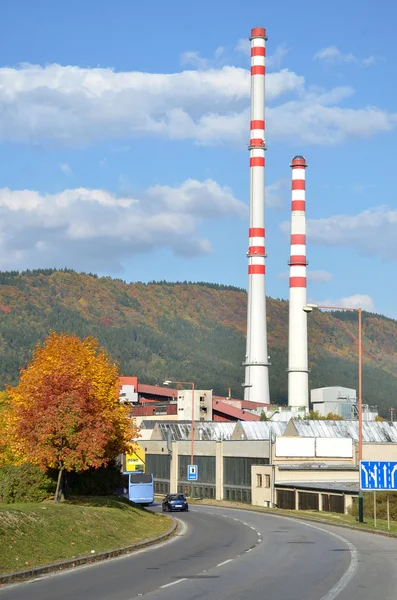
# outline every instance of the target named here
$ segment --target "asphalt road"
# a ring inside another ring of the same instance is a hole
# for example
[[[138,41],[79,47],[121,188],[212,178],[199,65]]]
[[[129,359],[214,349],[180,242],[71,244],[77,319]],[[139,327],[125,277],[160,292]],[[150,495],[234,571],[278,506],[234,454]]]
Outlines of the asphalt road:
[[[397,600],[397,540],[325,525],[309,524],[286,518],[230,509],[200,506],[192,508],[190,512],[178,515],[184,526],[178,537],[155,548],[147,549],[131,555],[41,578],[31,582],[5,587],[0,590],[0,600],[80,600],[132,600],[144,596],[146,600],[246,600],[250,598],[265,598],[271,600]]]

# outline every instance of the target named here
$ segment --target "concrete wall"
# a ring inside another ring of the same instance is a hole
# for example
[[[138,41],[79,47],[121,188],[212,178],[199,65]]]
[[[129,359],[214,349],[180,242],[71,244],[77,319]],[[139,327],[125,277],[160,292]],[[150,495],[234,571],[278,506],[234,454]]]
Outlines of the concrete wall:
[[[389,443],[382,443],[380,444],[363,444],[363,460],[378,460],[397,461],[397,444]]]
[[[194,395],[194,406],[192,406],[192,390],[178,390],[178,420],[192,420],[192,408],[194,408],[194,417],[196,421],[212,421],[212,390],[195,390]]]
[[[278,488],[277,484],[286,481],[290,481],[292,477],[283,479],[284,473],[279,471],[275,465],[256,465],[251,467],[252,486],[251,491],[252,505],[272,508],[275,505],[277,489],[288,489],[295,493],[295,509],[299,504],[299,493],[307,492],[318,495],[319,511],[323,510],[322,501],[322,494],[326,493],[333,496],[344,496],[345,500],[345,512],[346,514],[353,501],[353,496],[349,494],[344,494],[336,492],[325,492],[322,490],[304,489],[298,490],[294,487],[288,488]],[[340,481],[353,481],[352,472],[346,472],[337,473],[334,471],[320,474],[316,471],[315,478],[319,481],[329,482]],[[308,480],[308,474],[306,470],[305,472],[293,472],[293,479],[298,485],[300,480],[303,482]],[[358,471],[357,473],[357,483],[358,481]],[[285,472],[290,474],[292,472]]]
[[[222,442],[223,446],[223,456],[249,457],[255,458],[258,457],[269,458],[269,442],[266,440],[248,440],[244,441],[226,441]]]
[[[251,471],[252,485],[251,492],[252,504],[258,506],[272,507],[274,503],[273,497],[274,487],[274,467],[271,465],[260,465],[258,466],[252,466]]]
[[[359,474],[358,470],[331,470],[311,469],[299,470],[295,469],[289,470],[279,470],[277,466],[275,468],[275,478],[276,482],[294,481],[299,482],[303,481],[324,482],[332,482],[336,481],[345,482],[359,481]]]

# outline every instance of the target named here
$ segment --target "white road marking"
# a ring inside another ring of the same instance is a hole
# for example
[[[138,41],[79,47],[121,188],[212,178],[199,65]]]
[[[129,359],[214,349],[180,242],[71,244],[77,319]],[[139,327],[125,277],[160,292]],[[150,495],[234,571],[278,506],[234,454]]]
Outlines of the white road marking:
[[[348,540],[342,536],[330,531],[309,523],[302,521],[298,521],[302,524],[330,535],[342,542],[348,547],[351,557],[350,564],[348,568],[339,580],[320,600],[335,600],[346,587],[354,576],[357,570],[359,553],[353,544]],[[282,517],[295,523],[296,523],[296,519],[286,517]],[[234,517],[229,517],[246,525],[248,525],[242,521]],[[247,553],[251,552],[254,548],[250,548],[244,552]],[[258,541],[261,541],[258,530],[256,530],[258,534]],[[250,527],[254,529],[256,528]]]
[[[352,544],[346,539],[334,533],[331,534],[336,537],[342,541],[347,544],[351,555],[351,559],[349,567],[342,577],[329,592],[324,595],[320,600],[334,600],[344,589],[350,581],[354,576],[357,570],[358,564],[358,552],[354,545]]]
[[[175,585],[179,583],[187,580],[187,578],[182,578],[173,582],[167,583],[169,584],[165,584],[161,586],[159,587],[161,588],[167,588],[171,586]]]
[[[348,568],[336,584],[325,594],[319,600],[335,600],[348,584],[355,574],[357,570],[359,553],[353,544],[348,540],[338,534],[313,524],[309,524],[308,522],[298,521],[302,524],[332,536],[342,542],[348,547],[351,557],[350,564]],[[296,523],[298,520],[284,516],[283,518],[294,521]]]
[[[228,563],[232,562],[233,559],[230,559],[226,560],[216,565],[218,567],[220,567]]]

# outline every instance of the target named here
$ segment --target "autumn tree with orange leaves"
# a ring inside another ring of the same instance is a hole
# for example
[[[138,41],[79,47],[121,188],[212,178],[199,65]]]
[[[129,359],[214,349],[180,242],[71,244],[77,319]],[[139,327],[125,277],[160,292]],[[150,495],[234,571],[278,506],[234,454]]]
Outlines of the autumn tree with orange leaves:
[[[80,339],[75,335],[51,332],[43,346],[37,346],[31,364],[22,371],[19,383],[16,387],[7,389],[7,395],[10,401],[7,417],[7,434],[11,450],[19,462],[27,462],[37,465],[43,470],[54,467],[59,471],[55,500],[59,502],[63,471],[82,471],[92,467],[97,468],[107,464],[109,460],[131,449],[132,442],[139,434],[126,406],[119,403],[119,378],[118,367],[93,338]]]

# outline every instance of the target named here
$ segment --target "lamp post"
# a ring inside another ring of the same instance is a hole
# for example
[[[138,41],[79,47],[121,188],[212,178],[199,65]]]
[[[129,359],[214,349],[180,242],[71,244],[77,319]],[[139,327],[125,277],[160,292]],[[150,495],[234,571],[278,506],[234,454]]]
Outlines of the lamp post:
[[[194,408],[195,386],[194,382],[175,381],[167,380],[162,384],[168,386],[172,384],[179,385],[191,385],[192,389],[192,396],[191,419],[191,455],[190,464],[193,465],[194,463],[194,441],[195,431]],[[193,497],[193,482],[191,482],[190,493],[191,497]]]
[[[322,306],[314,304],[309,304],[303,307],[303,309],[306,313],[310,313],[315,309],[328,309],[333,310],[354,311],[358,313],[358,464],[362,460],[363,448],[363,421],[362,398],[362,308],[358,308],[333,306]],[[359,522],[364,522],[363,499],[363,493],[361,489],[359,489],[359,504],[358,508],[359,518]]]

